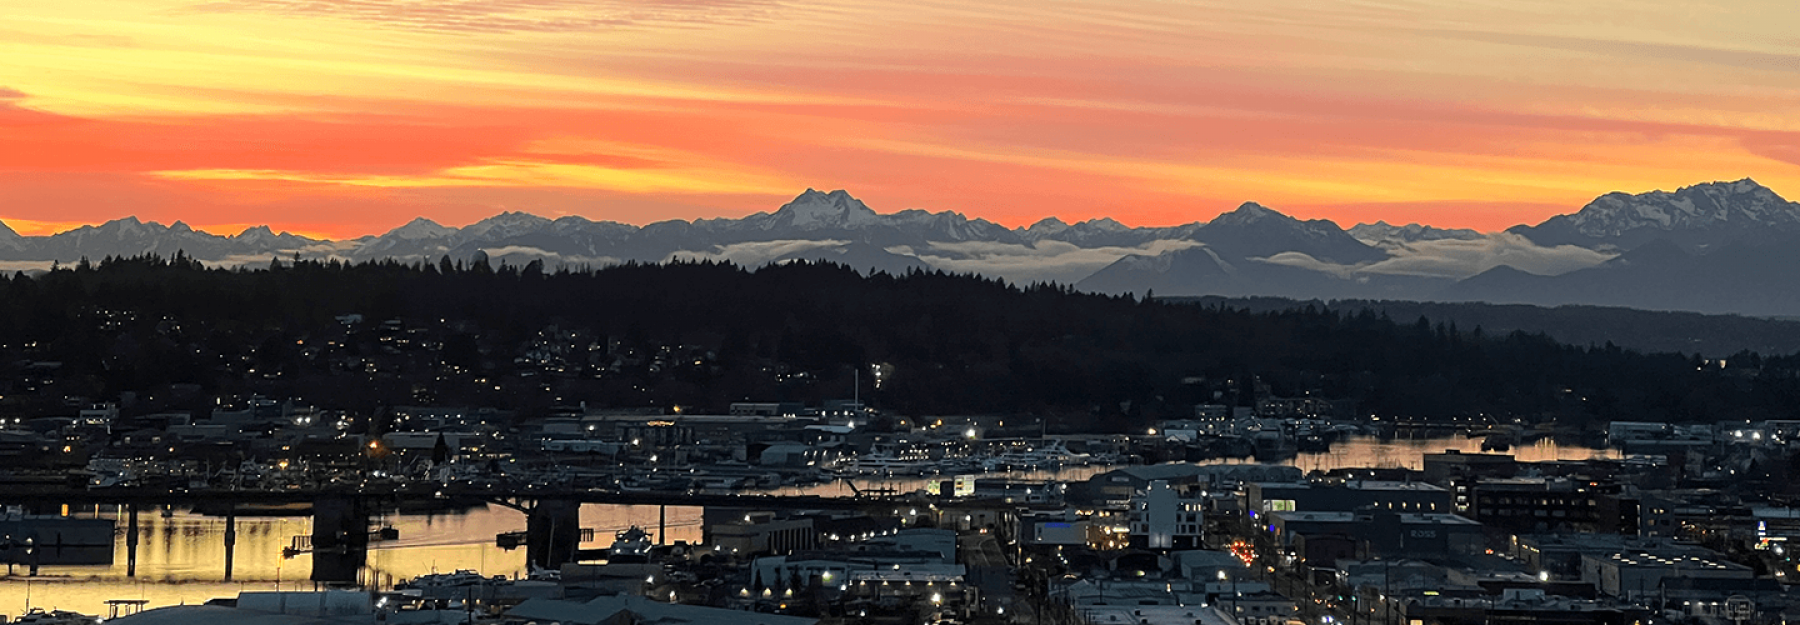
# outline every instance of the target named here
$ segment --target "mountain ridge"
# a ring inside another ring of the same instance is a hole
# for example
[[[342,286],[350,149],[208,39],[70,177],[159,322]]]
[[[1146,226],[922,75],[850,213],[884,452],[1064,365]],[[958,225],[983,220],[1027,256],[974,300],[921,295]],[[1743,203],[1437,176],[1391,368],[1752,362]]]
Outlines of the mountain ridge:
[[[1252,201],[1210,218],[1173,226],[1131,227],[1107,216],[1070,223],[1054,216],[1013,228],[958,212],[909,209],[881,214],[846,191],[808,189],[774,210],[733,218],[659,221],[641,225],[508,211],[456,228],[422,216],[382,233],[341,240],[314,239],[255,225],[230,236],[126,217],[45,236],[22,236],[0,223],[0,261],[29,264],[181,252],[207,263],[242,265],[292,257],[368,261],[435,262],[443,257],[580,267],[704,257],[752,266],[805,259],[842,262],[861,270],[897,273],[927,268],[976,273],[1022,282],[1055,281],[1098,292],[1215,295],[1613,304],[1720,312],[1800,315],[1800,303],[1759,292],[1780,290],[1774,280],[1786,274],[1782,245],[1800,246],[1800,205],[1747,178],[1637,194],[1605,193],[1573,213],[1493,233],[1381,221],[1344,228],[1329,220],[1296,218]],[[1687,294],[1709,292],[1733,303],[1720,308]],[[1754,293],[1746,297],[1720,291],[1720,285],[1738,285]],[[1617,290],[1620,284],[1638,285],[1636,294]]]

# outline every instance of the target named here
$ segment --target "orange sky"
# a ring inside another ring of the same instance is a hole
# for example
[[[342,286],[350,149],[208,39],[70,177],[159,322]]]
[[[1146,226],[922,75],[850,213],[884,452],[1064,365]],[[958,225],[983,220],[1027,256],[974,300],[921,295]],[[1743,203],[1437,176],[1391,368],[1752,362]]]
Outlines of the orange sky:
[[[1014,226],[1052,215],[1071,221],[1107,215],[1137,226],[1199,221],[1252,199],[1296,216],[1496,229],[1573,210],[1607,190],[1641,191],[1744,176],[1800,196],[1800,34],[1800,5],[1786,0],[1739,0],[1728,8],[1674,0],[1095,1],[681,0],[11,0],[0,37],[0,220],[29,235],[130,215],[224,232],[263,222],[288,231],[343,237],[384,231],[419,215],[459,226],[507,209],[638,223],[770,211],[805,188],[847,189],[879,210],[953,210]]]

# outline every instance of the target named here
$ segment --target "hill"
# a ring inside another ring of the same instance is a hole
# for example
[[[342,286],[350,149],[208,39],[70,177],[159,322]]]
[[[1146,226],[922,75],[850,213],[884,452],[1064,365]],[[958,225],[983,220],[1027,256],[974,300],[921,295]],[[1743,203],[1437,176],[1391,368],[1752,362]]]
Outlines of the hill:
[[[1163,299],[1206,306],[1222,306],[1266,313],[1298,310],[1310,305],[1346,314],[1358,314],[1365,309],[1392,319],[1429,318],[1432,322],[1456,325],[1463,333],[1479,329],[1489,335],[1522,332],[1546,335],[1564,344],[1601,347],[1609,343],[1646,353],[1667,352],[1722,358],[1742,352],[1781,354],[1800,352],[1800,320],[1642,310],[1626,308],[1577,305],[1546,307],[1533,305],[1345,299],[1329,300],[1303,300],[1269,297],[1247,298],[1200,297]]]
[[[428,403],[494,407],[546,415],[557,406],[685,406],[722,411],[732,401],[814,401],[851,396],[857,370],[884,372],[862,395],[881,408],[904,414],[985,413],[1053,415],[1062,428],[1111,430],[1135,428],[1154,419],[1190,415],[1196,403],[1306,394],[1340,400],[1357,414],[1436,417],[1476,414],[1581,423],[1615,419],[1684,421],[1798,416],[1800,358],[1743,355],[1722,366],[1677,354],[1645,354],[1613,346],[1572,346],[1526,332],[1473,334],[1423,319],[1396,323],[1367,310],[1352,314],[1319,307],[1264,313],[1226,305],[1197,306],[1082,293],[1056,286],[1015,287],[997,280],[920,271],[863,275],[844,266],[798,261],[750,270],[724,263],[628,264],[595,271],[545,271],[540,263],[491,269],[487,263],[277,263],[256,271],[211,269],[179,257],[110,259],[31,277],[0,279],[0,375],[7,385],[0,412],[56,412],[79,398],[137,397],[133,410],[203,409],[254,393],[369,413],[384,405]]]

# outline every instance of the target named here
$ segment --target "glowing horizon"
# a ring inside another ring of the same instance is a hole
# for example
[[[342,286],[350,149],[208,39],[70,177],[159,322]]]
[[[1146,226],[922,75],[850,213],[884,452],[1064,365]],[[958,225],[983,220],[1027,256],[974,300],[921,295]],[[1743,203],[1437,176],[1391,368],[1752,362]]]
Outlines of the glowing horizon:
[[[1573,211],[1607,191],[1639,192],[1750,177],[1778,191],[1800,187],[1800,42],[1781,27],[1800,18],[1800,5],[1758,0],[1729,14],[1705,15],[1679,3],[1590,0],[1581,3],[1382,0],[1351,5],[1292,0],[1261,3],[1072,1],[1068,3],[707,0],[24,0],[0,34],[0,221],[29,236],[130,216],[231,235],[252,224],[334,240],[384,232],[419,216],[456,226],[508,211],[638,223],[770,212],[805,188],[846,189],[884,214],[912,208],[958,212],[1015,228],[1052,216],[1071,222],[1107,216],[1137,227],[1194,223],[1252,200],[1296,217],[1496,230]]]

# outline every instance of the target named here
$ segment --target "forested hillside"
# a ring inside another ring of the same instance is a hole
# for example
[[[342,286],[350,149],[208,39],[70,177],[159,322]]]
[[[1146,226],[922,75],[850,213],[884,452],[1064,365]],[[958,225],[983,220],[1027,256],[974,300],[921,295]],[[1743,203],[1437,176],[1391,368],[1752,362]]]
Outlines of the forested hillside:
[[[70,397],[110,400],[130,391],[142,410],[203,407],[255,392],[352,410],[418,403],[493,406],[540,414],[556,406],[683,406],[722,411],[730,401],[817,400],[851,397],[855,369],[862,368],[862,396],[875,406],[904,414],[983,413],[1052,415],[1064,426],[1120,428],[1190,413],[1197,402],[1251,403],[1260,394],[1348,399],[1356,414],[1439,418],[1478,415],[1571,421],[1790,418],[1800,412],[1800,359],[1742,353],[1722,365],[1676,354],[1643,354],[1610,346],[1563,346],[1540,334],[1491,334],[1423,318],[1391,320],[1368,310],[1346,315],[1314,307],[1257,313],[1223,304],[1179,304],[1077,293],[1061,287],[1014,288],[996,280],[925,272],[864,277],[846,267],[798,262],[751,271],[727,264],[626,265],[590,272],[544,272],[539,264],[490,268],[485,262],[436,264],[276,262],[254,271],[209,269],[181,256],[121,259],[0,280],[0,411],[31,414],[55,411]]]

